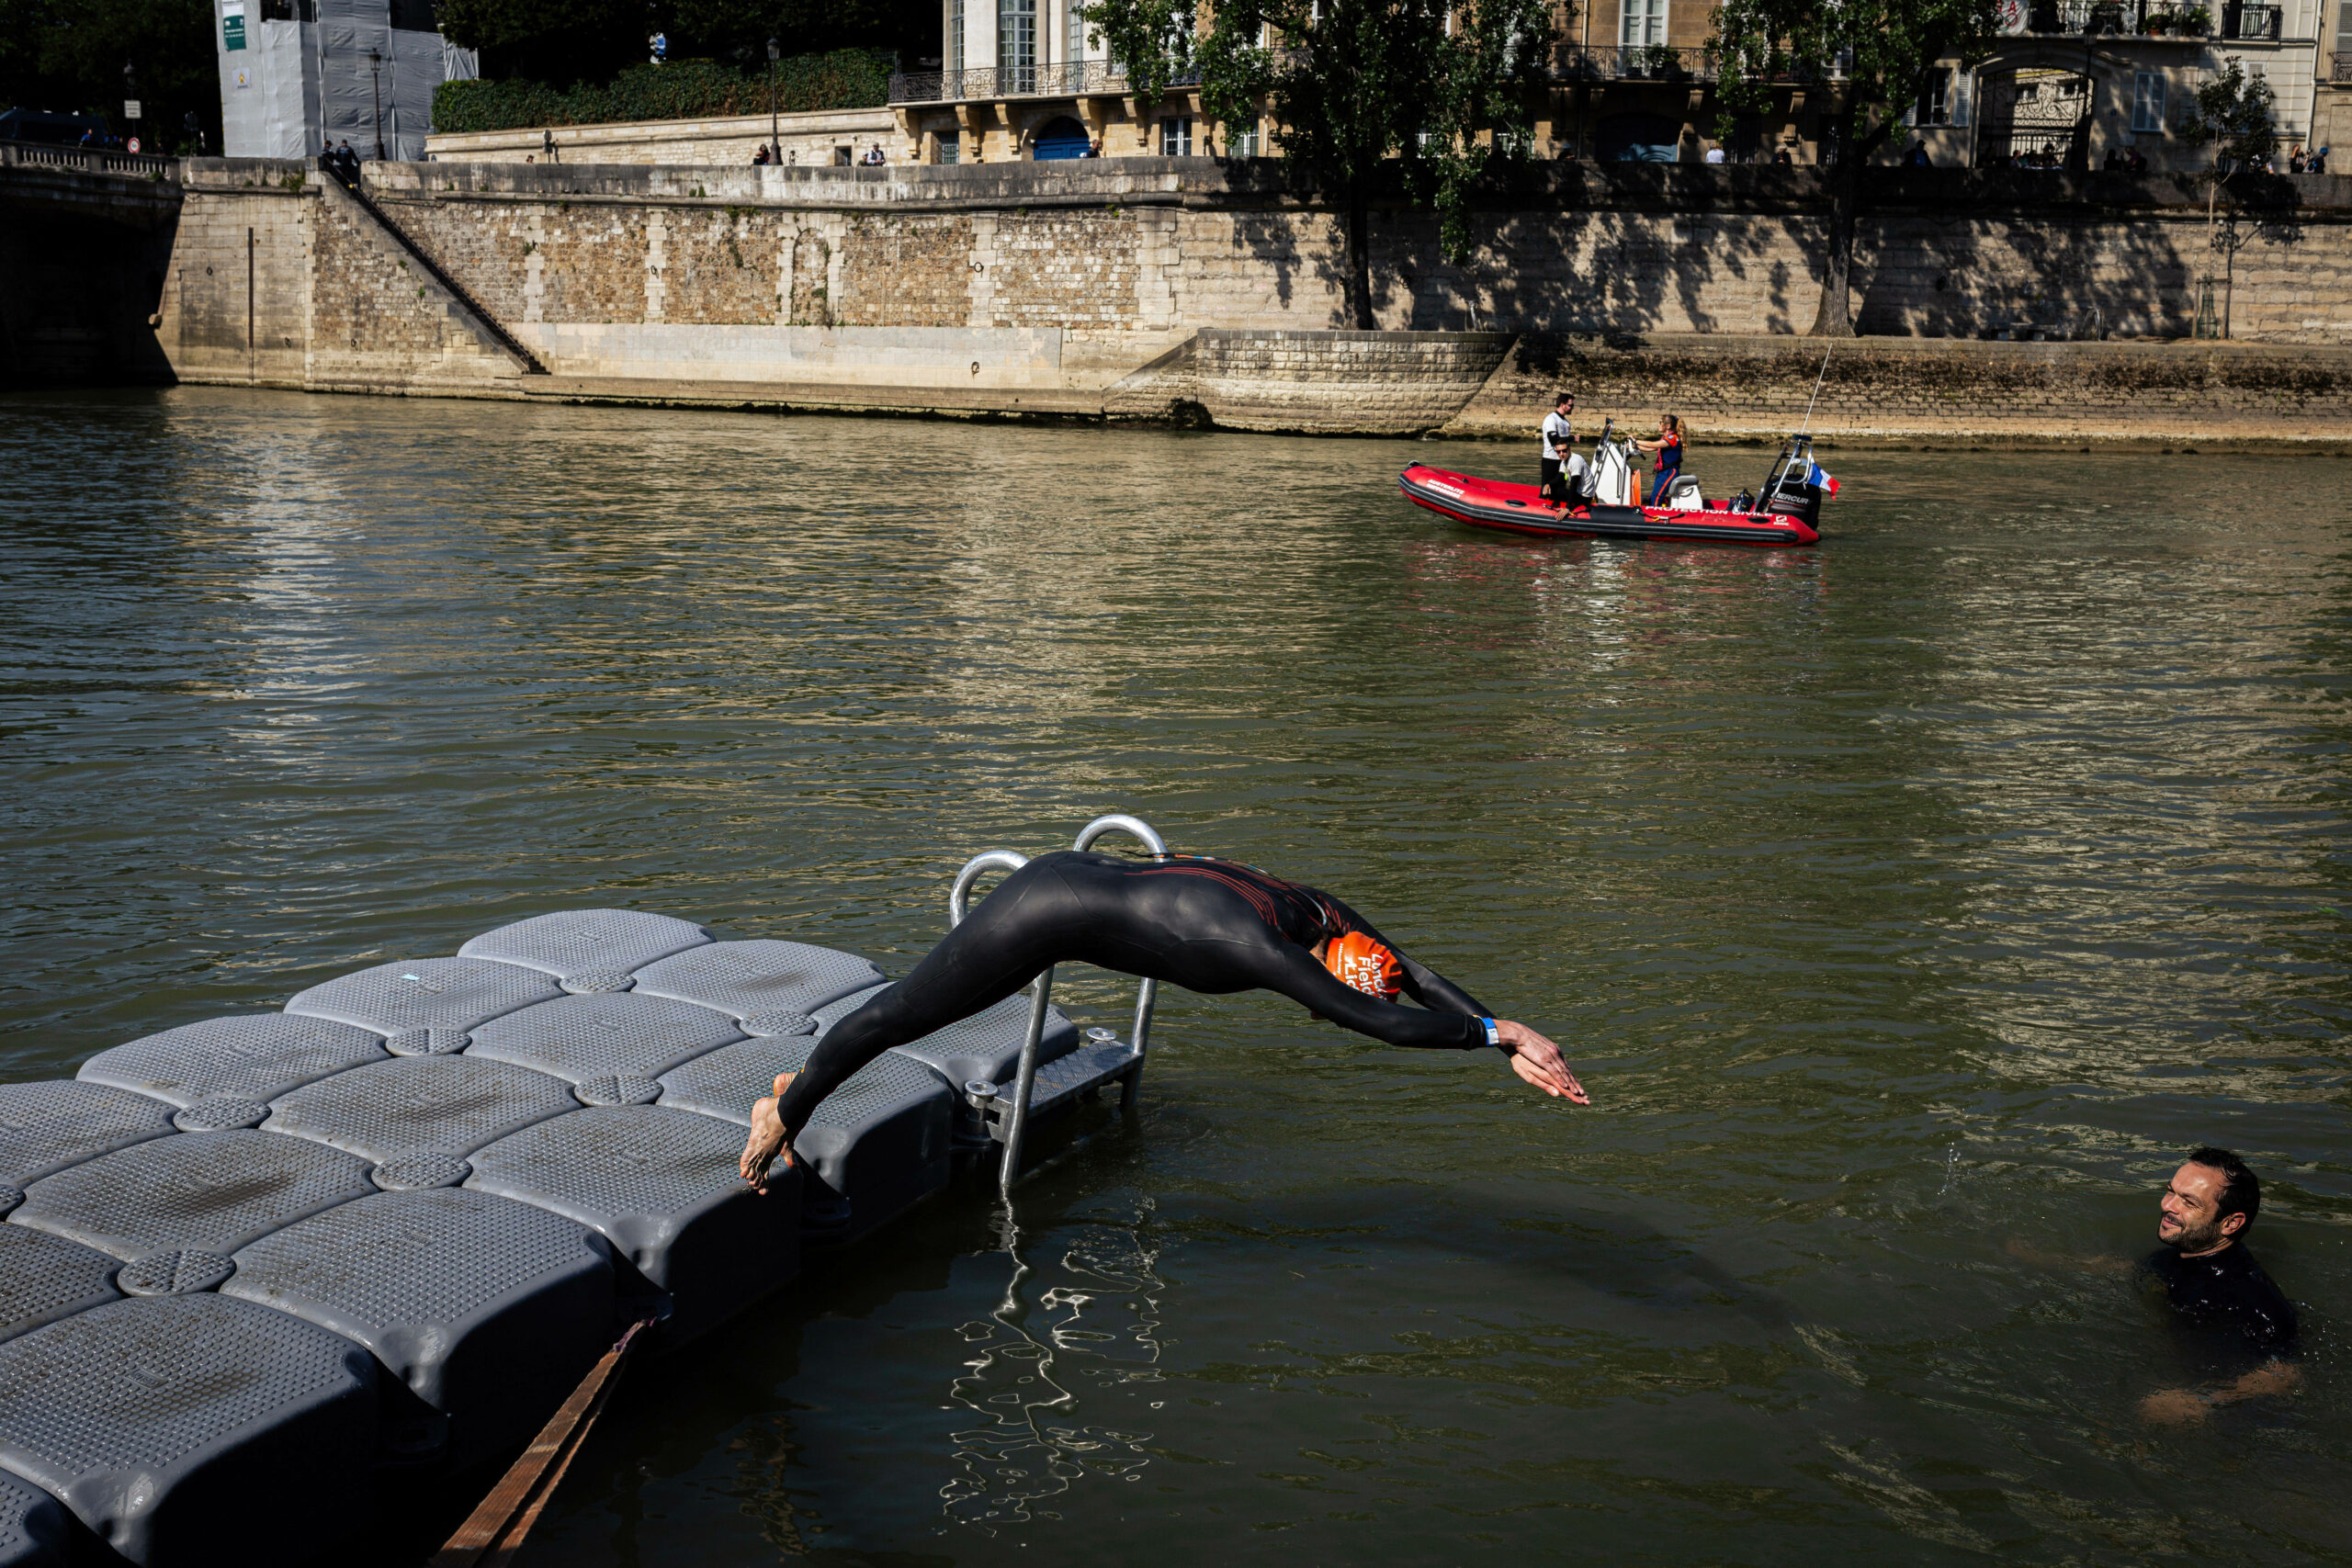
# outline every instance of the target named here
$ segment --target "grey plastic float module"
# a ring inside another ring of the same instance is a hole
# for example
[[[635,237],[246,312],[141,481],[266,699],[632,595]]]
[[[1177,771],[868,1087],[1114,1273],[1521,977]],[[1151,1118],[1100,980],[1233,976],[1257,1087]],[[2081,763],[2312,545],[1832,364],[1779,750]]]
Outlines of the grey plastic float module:
[[[126,1260],[177,1248],[227,1255],[269,1233],[341,1202],[373,1193],[365,1160],[319,1144],[258,1131],[180,1134],[119,1150],[34,1183],[7,1221],[73,1240]]]
[[[310,1139],[379,1162],[419,1152],[465,1155],[526,1125],[579,1108],[568,1086],[555,1077],[502,1062],[451,1055],[386,1059],[324,1079],[279,1098],[262,1130]]]
[[[620,909],[591,909],[555,913],[525,919],[478,936],[460,947],[460,956],[493,959],[537,970],[592,990],[623,989],[622,981],[641,966],[681,951],[713,942],[712,933],[698,925],[663,915]]]
[[[368,1031],[322,1019],[267,1012],[209,1020],[137,1040],[97,1054],[76,1073],[80,1080],[112,1086],[187,1108],[203,1100],[230,1100],[266,1102],[301,1085],[385,1055],[382,1037]]]
[[[977,1014],[896,1050],[930,1066],[955,1093],[975,1079],[1000,1085],[1014,1080],[1033,1001],[1025,989]],[[1080,1042],[1078,1030],[1059,1009],[1049,1006],[1039,1054],[1040,1063],[1057,1060],[1076,1049]]]
[[[662,1075],[662,1104],[726,1120],[747,1128],[752,1102],[768,1094],[778,1073],[797,1072],[834,1024],[853,1012],[883,987],[871,985],[796,1018],[776,1014],[765,1015],[760,1024],[766,1032],[730,1047],[701,1055]]]
[[[594,1228],[652,1286],[673,1298],[668,1337],[675,1342],[699,1334],[792,1278],[798,1267],[797,1173],[785,1172],[765,1197],[751,1192],[737,1173],[744,1135],[730,1124],[656,1105],[588,1108],[523,1130],[474,1155],[469,1188],[535,1204]]]
[[[461,1033],[491,1019],[565,994],[549,976],[511,964],[475,958],[415,959],[376,966],[305,989],[287,1003],[287,1013],[334,1020],[394,1037],[421,1032]]]
[[[652,1077],[705,1052],[745,1037],[726,1014],[684,1001],[631,994],[575,996],[537,1005],[485,1024],[475,1030],[466,1055],[514,1064],[572,1082],[609,1076]]]
[[[360,1347],[289,1315],[210,1293],[128,1299],[75,1314],[0,1345],[0,1464],[56,1495],[104,1541],[132,1562],[160,1568],[179,1564],[268,1561],[278,1552],[344,1536],[366,1511],[376,1436],[375,1364]]]
[[[21,1188],[43,1177],[107,1153],[173,1133],[170,1107],[153,1099],[106,1086],[70,1080],[0,1085],[0,1184]]]
[[[48,1568],[64,1563],[64,1512],[55,1498],[41,1489],[0,1470],[0,1568]]]
[[[718,942],[689,950],[639,969],[634,994],[673,998],[720,1010],[738,1020],[756,1020],[772,1014],[808,1014],[826,1003],[881,981],[881,973],[865,958],[831,949],[784,941],[763,940]]]
[[[461,1467],[529,1436],[544,1422],[613,1339],[614,1277],[605,1239],[564,1216],[484,1192],[447,1188],[384,1193],[328,1211],[243,1248],[223,1293],[283,1310],[360,1343],[429,1408],[448,1417],[447,1458]]]
[[[66,1316],[119,1298],[113,1280],[121,1260],[73,1242],[22,1226],[0,1224],[0,1341]]]
[[[822,1101],[795,1138],[795,1151],[808,1168],[803,1191],[803,1222],[812,1239],[852,1241],[868,1234],[922,1198],[947,1185],[952,1176],[954,1099],[931,1070],[917,1062],[886,1053],[854,1074]],[[707,1055],[664,1078],[663,1104],[695,1111],[748,1130],[751,1102],[771,1088],[775,1074],[800,1070],[819,1037],[788,1036],[746,1041]]]

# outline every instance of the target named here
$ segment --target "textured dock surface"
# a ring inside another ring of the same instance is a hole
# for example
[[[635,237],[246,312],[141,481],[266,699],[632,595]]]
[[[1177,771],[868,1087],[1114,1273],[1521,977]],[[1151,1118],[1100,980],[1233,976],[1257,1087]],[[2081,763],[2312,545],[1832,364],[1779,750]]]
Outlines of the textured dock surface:
[[[130,1562],[160,1567],[269,1556],[259,1538],[328,1542],[355,1528],[385,1466],[408,1478],[496,1457],[534,1432],[631,1314],[660,1304],[672,1344],[707,1330],[793,1279],[804,1247],[863,1236],[949,1181],[955,1147],[977,1137],[965,1085],[1012,1079],[1027,1013],[1023,996],[876,1061],[847,1081],[796,1141],[803,1160],[763,1200],[743,1188],[735,1169],[752,1101],[884,982],[860,956],[779,940],[723,942],[689,921],[632,910],[542,915],[474,938],[455,956],[380,964],[302,991],[282,1011],[200,1021],[100,1052],[70,1081],[0,1086],[0,1567],[65,1562],[75,1522]],[[1057,1011],[1044,1042],[1048,1061],[1079,1050],[1078,1032]]]

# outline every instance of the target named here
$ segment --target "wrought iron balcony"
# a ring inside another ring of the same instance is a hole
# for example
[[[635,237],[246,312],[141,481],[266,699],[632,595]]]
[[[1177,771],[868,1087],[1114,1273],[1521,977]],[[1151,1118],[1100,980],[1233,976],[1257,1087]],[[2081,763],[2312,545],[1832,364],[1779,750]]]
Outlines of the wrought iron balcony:
[[[890,104],[947,103],[1016,97],[1067,97],[1096,94],[1123,94],[1130,90],[1125,64],[1116,62],[1085,61],[891,75],[888,96]],[[1175,88],[1198,85],[1201,73],[1196,70],[1176,73],[1170,85]]]
[[[2204,5],[2151,4],[2149,0],[2030,0],[2027,9],[2027,33],[2070,37],[2115,35],[2120,36],[2176,37],[2187,39],[2202,39],[2211,32],[2211,14]],[[2276,6],[2246,6],[2244,9],[2276,11]]]
[[[1668,81],[1713,79],[1717,73],[1714,52],[1705,48],[1656,45],[1562,49],[1555,73],[1568,80],[1643,80]]]
[[[2283,7],[2277,4],[2224,4],[2222,12],[2222,37],[2236,40],[2278,40],[2282,35]]]
[[[2352,53],[2337,52],[2331,56],[2330,81],[2334,83],[2352,83]]]

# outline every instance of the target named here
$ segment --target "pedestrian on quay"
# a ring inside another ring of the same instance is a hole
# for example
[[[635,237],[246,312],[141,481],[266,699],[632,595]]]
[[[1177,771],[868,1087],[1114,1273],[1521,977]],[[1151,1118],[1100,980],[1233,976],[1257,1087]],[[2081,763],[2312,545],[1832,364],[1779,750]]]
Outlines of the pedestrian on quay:
[[[1540,446],[1539,491],[1541,498],[1569,505],[1570,498],[1562,480],[1563,468],[1572,455],[1573,436],[1571,419],[1576,405],[1573,394],[1563,389],[1556,394],[1553,410],[1542,422]]]

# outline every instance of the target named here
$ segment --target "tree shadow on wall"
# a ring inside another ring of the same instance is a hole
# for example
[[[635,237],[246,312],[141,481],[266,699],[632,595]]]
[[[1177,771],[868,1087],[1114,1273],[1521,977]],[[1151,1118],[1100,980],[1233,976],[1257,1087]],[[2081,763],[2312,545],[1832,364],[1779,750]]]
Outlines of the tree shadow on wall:
[[[1458,266],[1441,254],[1437,216],[1408,202],[1395,174],[1374,196],[1369,230],[1372,299],[1379,325],[1408,330],[1794,332],[1811,321],[1818,286],[1817,182],[1812,170],[1761,167],[1533,164],[1505,171],[1482,185],[1473,209],[1473,255]],[[1276,299],[1285,313],[1296,308],[1300,279],[1311,276],[1329,302],[1316,326],[1351,327],[1344,222],[1301,171],[1228,168],[1228,189],[1247,206],[1234,215],[1231,245],[1274,276]]]

